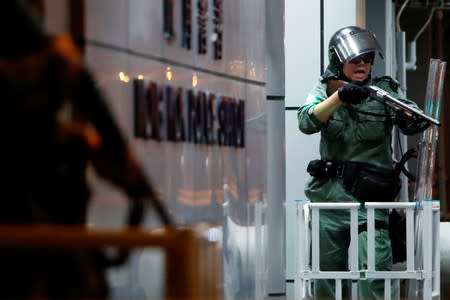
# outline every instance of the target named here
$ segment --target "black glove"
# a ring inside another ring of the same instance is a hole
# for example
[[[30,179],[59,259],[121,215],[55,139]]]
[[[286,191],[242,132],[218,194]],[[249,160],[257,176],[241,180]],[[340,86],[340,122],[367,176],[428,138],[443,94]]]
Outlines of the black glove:
[[[347,103],[354,104],[358,104],[360,103],[370,95],[370,91],[365,87],[363,86],[362,82],[354,81],[343,86],[338,89],[338,95],[342,102]]]
[[[400,109],[395,112],[394,122],[399,128],[403,129],[408,127],[408,121],[409,117],[407,115],[403,110]]]
[[[425,130],[430,126],[430,122],[419,116],[408,116],[405,112],[405,111],[400,109],[395,112],[395,116],[393,121],[395,125],[396,125],[401,129],[404,134],[408,135],[412,135],[421,132]]]

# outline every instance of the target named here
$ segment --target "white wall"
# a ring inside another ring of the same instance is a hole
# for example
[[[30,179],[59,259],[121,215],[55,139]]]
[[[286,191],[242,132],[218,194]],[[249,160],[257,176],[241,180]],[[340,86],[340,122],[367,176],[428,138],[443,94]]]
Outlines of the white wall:
[[[286,243],[286,264],[287,298],[292,300],[293,294],[294,264],[295,200],[305,200],[304,187],[309,176],[306,171],[307,164],[310,160],[319,158],[319,134],[311,135],[304,135],[298,130],[296,109],[303,104],[309,91],[322,73],[321,58],[325,69],[328,63],[327,48],[329,39],[334,32],[342,27],[350,25],[357,25],[364,20],[360,11],[363,6],[361,2],[356,0],[335,1],[331,0],[312,1],[285,0],[285,19],[286,77],[286,109],[285,113],[286,125]]]

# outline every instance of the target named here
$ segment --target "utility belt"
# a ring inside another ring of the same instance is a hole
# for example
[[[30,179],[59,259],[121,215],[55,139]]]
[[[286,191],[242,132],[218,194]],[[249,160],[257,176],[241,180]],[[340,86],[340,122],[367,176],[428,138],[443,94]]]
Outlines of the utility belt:
[[[362,202],[393,202],[400,190],[401,186],[401,182],[399,172],[395,170],[391,171],[375,171],[367,166],[370,165],[361,163],[351,162],[325,161],[323,160],[313,160],[308,164],[307,171],[310,175],[319,179],[332,178],[343,178],[343,185],[347,191]]]

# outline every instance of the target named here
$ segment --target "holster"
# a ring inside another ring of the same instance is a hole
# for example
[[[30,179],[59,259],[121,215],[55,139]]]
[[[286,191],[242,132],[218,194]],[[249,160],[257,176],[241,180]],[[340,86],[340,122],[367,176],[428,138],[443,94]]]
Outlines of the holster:
[[[356,166],[353,171],[346,173],[343,182],[344,186],[348,192],[358,199],[363,202],[391,202],[395,200],[401,188],[401,181],[398,173],[394,172],[378,172],[364,167]]]
[[[362,202],[389,202],[394,201],[400,190],[401,186],[400,174],[396,171],[375,171],[366,164],[351,162],[344,162],[317,160],[314,160],[309,163],[307,170],[310,175],[319,179],[328,178],[342,178],[344,188],[351,194]]]

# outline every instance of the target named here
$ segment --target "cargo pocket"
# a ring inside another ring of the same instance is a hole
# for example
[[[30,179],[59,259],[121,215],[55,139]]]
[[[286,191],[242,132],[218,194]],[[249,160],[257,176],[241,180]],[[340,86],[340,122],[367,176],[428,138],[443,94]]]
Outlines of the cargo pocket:
[[[383,141],[386,135],[386,119],[384,110],[377,109],[377,110],[370,111],[377,115],[372,115],[361,113],[358,114],[357,124],[355,131],[356,140],[362,142],[376,142]]]
[[[343,139],[345,131],[345,123],[342,117],[343,116],[335,116],[337,117],[333,117],[328,121],[326,126],[324,126],[323,131],[328,140],[333,141]]]

